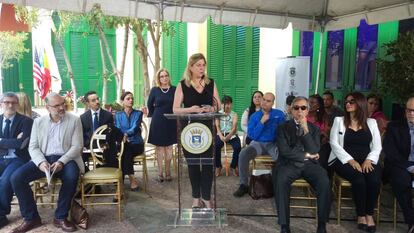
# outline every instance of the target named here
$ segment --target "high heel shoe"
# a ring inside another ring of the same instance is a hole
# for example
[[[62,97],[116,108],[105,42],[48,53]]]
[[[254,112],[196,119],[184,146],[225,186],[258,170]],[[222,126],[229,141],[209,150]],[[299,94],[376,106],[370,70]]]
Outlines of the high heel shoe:
[[[201,208],[213,209],[214,208],[212,203],[211,200],[207,200],[201,199],[201,202],[204,207]]]
[[[158,175],[157,181],[161,183],[164,181],[164,176],[162,175]]]

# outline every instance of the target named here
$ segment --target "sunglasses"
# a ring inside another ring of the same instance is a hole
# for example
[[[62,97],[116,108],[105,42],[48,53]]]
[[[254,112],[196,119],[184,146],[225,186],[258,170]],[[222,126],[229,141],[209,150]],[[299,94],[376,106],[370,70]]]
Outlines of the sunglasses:
[[[303,111],[304,111],[309,107],[305,106],[293,106],[293,109],[297,111],[300,109]]]
[[[352,105],[356,103],[357,102],[353,99],[349,100],[346,100],[345,102],[345,106],[347,104],[351,104]]]

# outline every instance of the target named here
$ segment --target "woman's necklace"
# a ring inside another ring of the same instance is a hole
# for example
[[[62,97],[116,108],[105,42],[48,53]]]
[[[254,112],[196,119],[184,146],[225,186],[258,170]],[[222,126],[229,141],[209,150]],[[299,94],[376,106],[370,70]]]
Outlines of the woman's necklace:
[[[161,86],[160,89],[164,94],[168,93],[168,92],[170,88],[169,86],[165,92]]]

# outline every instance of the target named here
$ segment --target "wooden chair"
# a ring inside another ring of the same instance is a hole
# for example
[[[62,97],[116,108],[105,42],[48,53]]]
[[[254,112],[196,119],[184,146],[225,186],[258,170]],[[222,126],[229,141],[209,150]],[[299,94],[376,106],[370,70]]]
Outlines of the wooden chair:
[[[351,188],[351,183],[335,174],[334,177],[334,187],[337,191],[337,224],[339,225],[341,221],[341,211],[344,209],[349,210],[354,209],[354,206],[349,205],[345,206],[344,207],[342,201],[352,201],[352,197],[344,197],[343,194],[343,189],[346,188]],[[380,215],[380,204],[381,190],[377,201],[377,208],[373,209],[376,214],[376,223],[377,227],[379,225]]]
[[[110,129],[105,125],[98,127],[91,138],[90,149],[93,160],[93,169],[90,171],[85,173],[81,178],[81,202],[84,207],[96,205],[117,205],[118,209],[118,218],[121,222],[121,209],[123,189],[123,179],[121,165],[121,161],[124,148],[124,143],[120,142],[118,146],[117,156],[118,162],[118,168],[108,167],[97,167],[97,165],[104,165],[104,158],[103,153],[107,146],[106,139],[106,134]],[[96,194],[94,193],[95,185],[115,185],[115,192]],[[104,202],[94,202],[94,198],[98,198],[100,197],[115,197],[116,203],[112,200]],[[85,193],[85,185],[92,185],[92,193]],[[95,149],[93,145],[97,146]]]
[[[292,183],[292,189],[295,188],[299,189],[302,191],[303,195],[299,195],[293,196],[291,195],[290,199],[293,200],[302,201],[302,202],[306,200],[307,204],[299,204],[291,205],[290,208],[309,209],[314,210],[316,221],[317,219],[317,201],[312,189],[309,183],[304,179],[298,179]]]
[[[156,149],[152,147],[148,147],[147,143],[148,135],[148,128],[144,121],[141,124],[141,133],[144,143],[144,152],[141,154],[135,156],[134,159],[134,167],[137,166],[142,166],[142,180],[144,185],[144,189],[145,193],[147,191],[148,179],[149,179],[148,172],[147,160],[150,158],[147,158],[147,154],[154,154]],[[135,170],[133,171],[137,171],[139,170]]]
[[[264,166],[268,169],[270,170],[272,166],[276,163],[276,161],[272,159],[273,158],[269,155],[258,155],[253,161],[253,169],[256,169],[256,166],[260,165]]]
[[[33,185],[32,187],[34,199],[35,200],[37,205],[40,206],[48,205],[53,208],[56,204],[58,199],[59,194],[58,191],[62,184],[61,180],[57,178],[52,178],[51,182],[50,187],[46,187],[48,186],[47,181],[46,177],[33,181]],[[47,202],[44,198],[48,198]]]

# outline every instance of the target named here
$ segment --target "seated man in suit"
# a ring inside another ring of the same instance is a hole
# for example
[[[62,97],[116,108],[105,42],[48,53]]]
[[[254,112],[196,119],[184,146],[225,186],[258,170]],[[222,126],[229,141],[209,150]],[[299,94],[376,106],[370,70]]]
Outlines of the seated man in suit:
[[[270,155],[275,161],[277,158],[277,150],[276,143],[277,129],[279,125],[285,122],[285,118],[284,113],[280,110],[272,108],[275,98],[274,94],[270,93],[265,93],[261,103],[261,110],[254,113],[251,116],[248,123],[248,135],[253,141],[239,153],[239,165],[240,187],[232,194],[236,197],[241,197],[248,192],[248,186],[249,166],[250,160],[254,159],[258,155]]]
[[[3,112],[0,116],[0,229],[8,224],[8,220],[6,216],[11,212],[11,202],[13,195],[13,191],[10,179],[11,176],[15,170],[30,160],[30,156],[27,149],[33,121],[31,118],[17,113],[17,109],[19,102],[18,96],[14,93],[10,92],[6,92],[2,96],[0,100]]]
[[[319,155],[317,154],[320,148],[320,133],[318,127],[307,121],[307,116],[309,109],[307,97],[296,97],[292,103],[292,114],[293,118],[280,126],[278,132],[277,144],[279,151],[279,157],[277,165],[273,168],[272,175],[275,193],[275,199],[278,215],[278,222],[281,226],[281,232],[286,233],[290,232],[289,224],[290,212],[290,196],[291,184],[296,180],[302,177],[309,183],[316,192],[317,198],[318,224],[317,233],[322,233],[326,232],[326,223],[329,219],[330,195],[330,190],[329,179],[325,170],[320,166],[318,161]]]
[[[403,213],[405,221],[408,225],[408,233],[414,233],[414,209],[412,203],[412,194],[414,171],[414,96],[409,98],[406,104],[405,114],[406,118],[398,121],[393,121],[388,124],[383,142],[383,150],[385,154],[384,167],[384,178],[390,181],[394,193]]]
[[[68,232],[76,231],[75,225],[67,220],[68,214],[78,184],[79,172],[84,173],[84,165],[82,160],[81,153],[83,147],[82,132],[82,127],[80,118],[72,114],[65,112],[65,105],[64,98],[56,93],[50,93],[46,98],[46,107],[49,113],[48,115],[35,119],[29,144],[29,152],[32,160],[19,168],[13,174],[11,178],[11,183],[19,202],[21,215],[24,219],[23,223],[12,231],[13,233],[26,232],[41,225],[41,220],[36,205],[30,185],[31,182],[40,178],[45,177],[45,172],[49,171],[55,177],[59,178],[62,182],[53,222],[54,226]]]
[[[85,103],[88,109],[80,116],[83,130],[83,139],[84,149],[90,149],[90,141],[94,131],[99,127],[106,124],[109,126],[113,126],[114,123],[113,114],[105,110],[100,107],[99,97],[95,91],[88,91],[84,96]],[[83,153],[83,159],[86,164],[90,155],[89,153]],[[108,163],[115,163],[116,166],[118,161],[108,161]],[[88,167],[85,169],[88,170]]]

